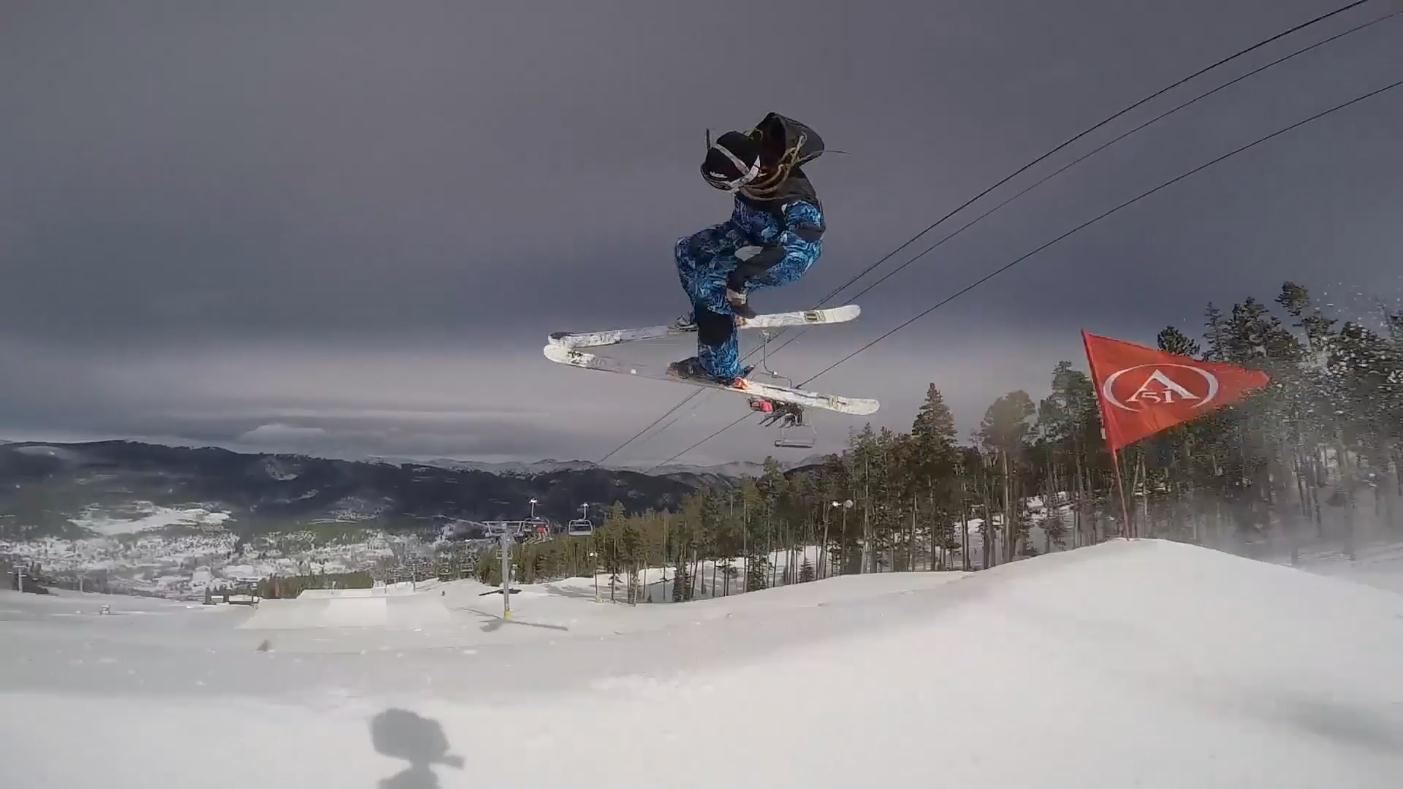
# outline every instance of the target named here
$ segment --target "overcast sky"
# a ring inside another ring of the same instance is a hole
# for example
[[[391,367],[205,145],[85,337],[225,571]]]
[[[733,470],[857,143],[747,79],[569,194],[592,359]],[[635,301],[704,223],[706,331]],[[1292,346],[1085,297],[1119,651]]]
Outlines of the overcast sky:
[[[174,2],[0,2],[0,439],[127,437],[312,454],[597,459],[687,394],[688,387],[586,373],[550,364],[539,352],[549,331],[658,324],[686,310],[670,257],[675,239],[728,216],[730,202],[698,177],[705,130],[747,127],[772,109],[809,123],[846,156],[828,155],[808,168],[829,217],[824,257],[802,283],[755,297],[761,311],[803,308],[987,185],[1109,113],[1223,56],[1341,4],[1341,0],[913,0],[909,2]],[[1079,360],[1081,327],[1146,343],[1168,322],[1197,331],[1204,302],[1272,297],[1284,278],[1302,281],[1347,315],[1397,301],[1403,288],[1403,89],[1341,111],[1178,184],[1049,249],[817,380],[811,388],[883,399],[876,423],[906,429],[928,381],[943,389],[967,435],[994,397],[1019,387],[1040,398],[1057,359]],[[970,281],[1138,192],[1273,130],[1403,76],[1403,17],[1396,17],[1245,81],[1117,145],[1006,208],[867,295],[857,324],[812,330],[771,363],[800,380]],[[1200,79],[1095,140],[1099,142],[1198,92],[1302,45],[1388,12],[1388,0],[1375,0]],[[744,398],[710,392],[679,422],[613,458],[641,464],[670,456],[744,412]],[[773,436],[739,427],[681,459],[692,463],[763,457]],[[628,349],[646,361],[682,358],[693,349],[678,342]],[[853,422],[820,414],[821,450],[837,446]]]

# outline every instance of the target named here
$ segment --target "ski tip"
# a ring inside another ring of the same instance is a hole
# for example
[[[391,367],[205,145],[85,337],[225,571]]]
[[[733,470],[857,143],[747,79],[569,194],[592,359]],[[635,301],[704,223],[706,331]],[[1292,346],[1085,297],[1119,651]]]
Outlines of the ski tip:
[[[571,350],[564,346],[553,343],[543,346],[543,353],[545,357],[552,361],[560,363],[569,363]]]
[[[835,402],[833,410],[846,414],[856,416],[866,416],[876,413],[881,406],[878,400],[865,398],[840,398],[840,402]]]
[[[798,314],[802,316],[803,322],[811,324],[827,324],[842,323],[854,320],[861,314],[861,308],[856,304],[827,308],[816,308],[805,310]]]

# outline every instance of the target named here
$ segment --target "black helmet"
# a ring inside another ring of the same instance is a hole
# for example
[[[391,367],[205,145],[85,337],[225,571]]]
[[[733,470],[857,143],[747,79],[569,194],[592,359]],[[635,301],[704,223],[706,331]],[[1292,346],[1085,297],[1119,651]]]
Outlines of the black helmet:
[[[701,167],[702,176],[712,187],[733,192],[754,180],[760,174],[760,145],[746,134],[733,130],[720,136],[711,146]]]

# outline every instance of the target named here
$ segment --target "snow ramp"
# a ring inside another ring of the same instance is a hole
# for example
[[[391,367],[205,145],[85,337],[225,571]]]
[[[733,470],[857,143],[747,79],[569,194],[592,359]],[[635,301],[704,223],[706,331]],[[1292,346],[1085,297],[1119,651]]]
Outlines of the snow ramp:
[[[330,628],[373,628],[410,629],[448,622],[451,616],[438,593],[423,592],[366,590],[353,589],[349,590],[307,590],[294,600],[265,600],[260,602],[256,611],[240,625],[240,629],[259,630],[276,630]]]

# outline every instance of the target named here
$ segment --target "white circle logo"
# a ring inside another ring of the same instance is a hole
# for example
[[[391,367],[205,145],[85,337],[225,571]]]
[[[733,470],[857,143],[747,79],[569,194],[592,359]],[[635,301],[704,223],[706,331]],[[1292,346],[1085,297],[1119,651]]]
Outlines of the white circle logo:
[[[1188,403],[1195,409],[1203,408],[1215,399],[1219,390],[1218,378],[1203,368],[1183,364],[1161,363],[1134,366],[1116,371],[1107,378],[1102,387],[1102,396],[1112,405],[1125,411],[1142,412],[1152,407]],[[1129,374],[1142,370],[1150,370],[1143,377]],[[1138,381],[1134,390],[1127,392],[1126,387]],[[1178,370],[1189,371],[1194,376],[1186,376]],[[1121,381],[1121,394],[1116,394],[1116,388]],[[1190,379],[1186,384],[1184,378]]]

